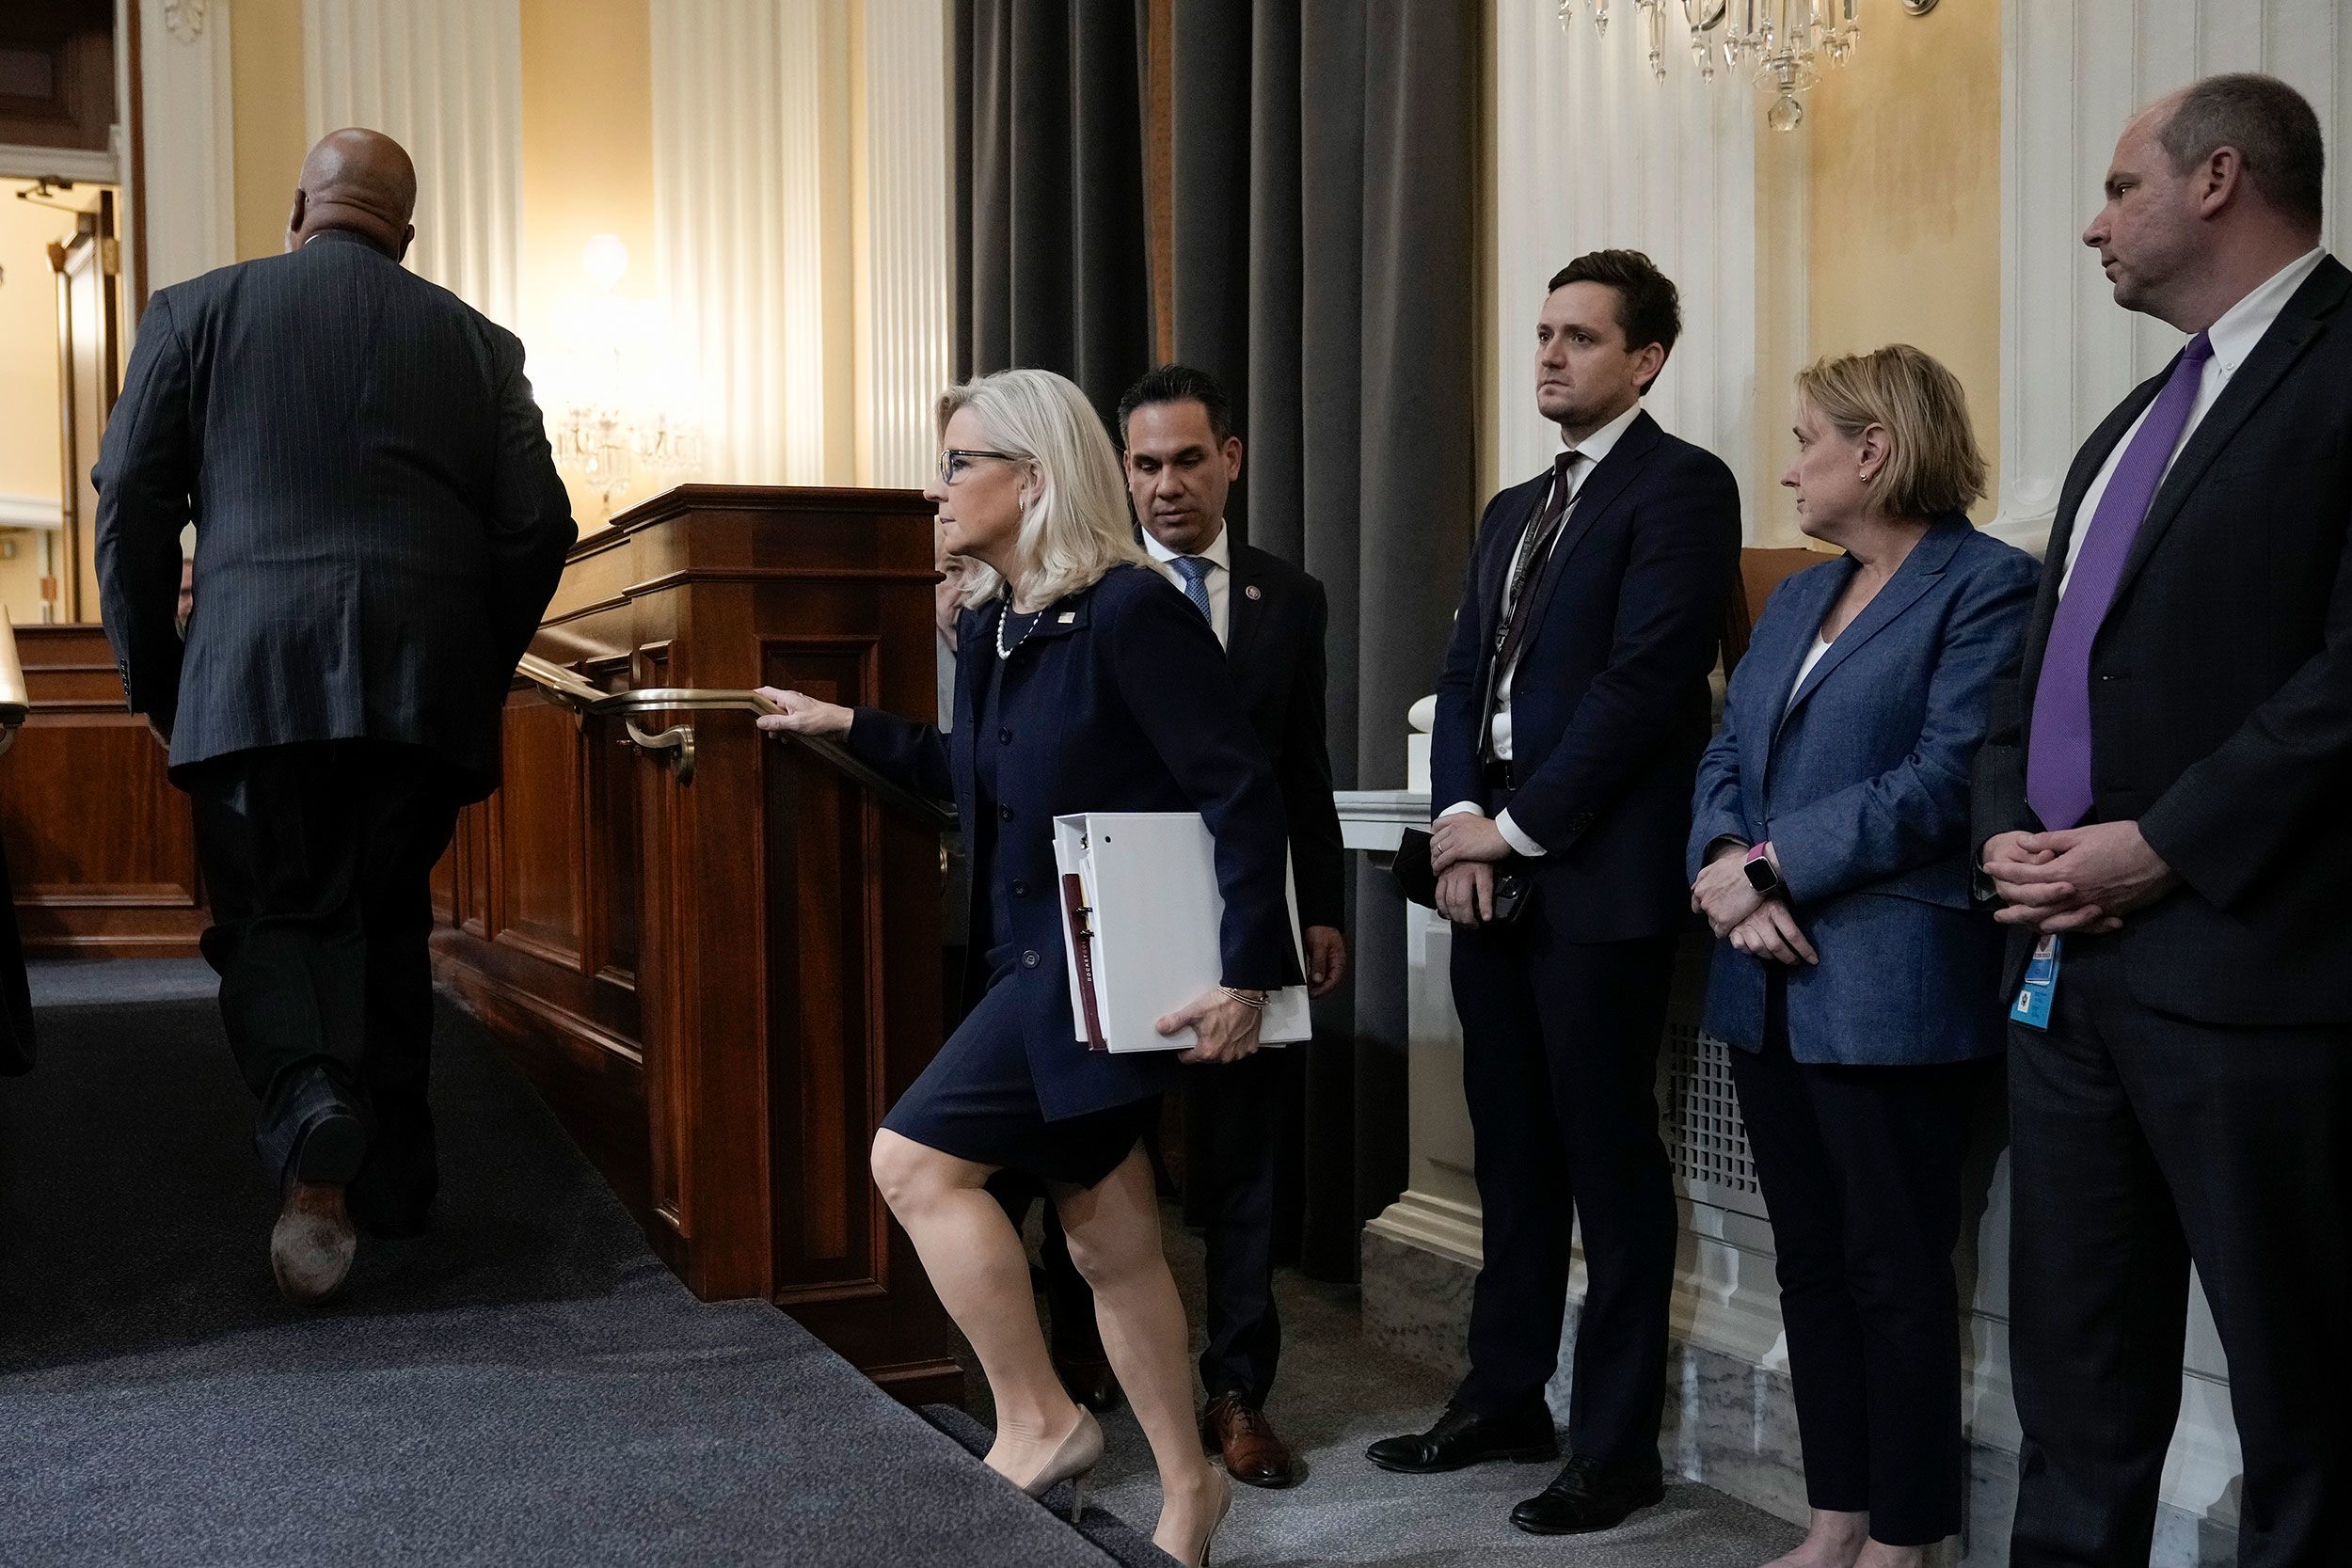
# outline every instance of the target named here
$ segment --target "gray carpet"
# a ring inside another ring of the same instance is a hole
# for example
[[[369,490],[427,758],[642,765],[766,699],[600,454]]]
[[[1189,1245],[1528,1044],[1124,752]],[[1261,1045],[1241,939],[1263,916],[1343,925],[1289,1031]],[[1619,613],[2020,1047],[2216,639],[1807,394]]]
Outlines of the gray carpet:
[[[1536,1538],[1508,1525],[1508,1510],[1549,1481],[1553,1466],[1496,1464],[1442,1476],[1408,1477],[1380,1471],[1362,1453],[1375,1438],[1427,1427],[1451,1391],[1447,1380],[1365,1341],[1354,1289],[1319,1284],[1283,1270],[1277,1281],[1285,1344],[1268,1416],[1307,1462],[1304,1481],[1285,1492],[1241,1488],[1215,1552],[1219,1568],[1301,1568],[1310,1564],[1382,1564],[1396,1568],[1453,1568],[1511,1561],[1570,1568],[1753,1568],[1794,1547],[1803,1530],[1696,1482],[1671,1481],[1665,1501],[1606,1535]],[[1159,1494],[1140,1431],[1124,1412],[1104,1419],[1107,1451],[1091,1498],[1147,1531],[1157,1513]],[[1164,1210],[1171,1259],[1200,1343],[1202,1248],[1170,1208]],[[984,1423],[992,1417],[977,1365],[967,1365],[973,1414]]]
[[[469,1021],[443,1009],[436,1082],[447,1180],[434,1233],[418,1243],[366,1245],[348,1297],[326,1309],[299,1313],[277,1301],[263,1250],[274,1197],[248,1152],[250,1108],[229,1064],[201,965],[36,966],[42,1061],[32,1076],[0,1084],[0,1564],[252,1568],[358,1564],[575,1565],[1098,1565],[1112,1559],[992,1476],[955,1442],[886,1397],[781,1314],[763,1304],[702,1306],[668,1273],[536,1099]]]

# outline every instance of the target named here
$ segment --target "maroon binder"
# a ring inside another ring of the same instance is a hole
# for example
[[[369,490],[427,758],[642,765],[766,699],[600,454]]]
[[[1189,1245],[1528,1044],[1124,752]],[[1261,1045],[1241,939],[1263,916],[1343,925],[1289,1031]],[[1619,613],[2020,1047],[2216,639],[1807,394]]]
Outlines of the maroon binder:
[[[1082,879],[1073,872],[1061,878],[1067,939],[1076,960],[1077,980],[1087,1033],[1088,1049],[1092,1052],[1107,1052],[1108,1046],[1102,1030],[1097,1001],[1089,907],[1085,904]]]

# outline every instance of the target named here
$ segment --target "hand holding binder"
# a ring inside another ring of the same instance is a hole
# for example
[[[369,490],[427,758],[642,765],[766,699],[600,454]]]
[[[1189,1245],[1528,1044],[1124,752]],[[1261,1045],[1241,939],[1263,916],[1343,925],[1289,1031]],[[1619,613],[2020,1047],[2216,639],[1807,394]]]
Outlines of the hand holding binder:
[[[1163,1037],[1157,1023],[1218,990],[1222,976],[1221,935],[1223,900],[1216,877],[1214,838],[1198,813],[1093,813],[1055,818],[1055,849],[1063,895],[1065,945],[1072,997],[1073,1038],[1092,1049],[1117,1053],[1190,1049],[1200,1042],[1191,1027]],[[1307,992],[1303,986],[1275,990],[1260,1016],[1260,1045],[1299,1042],[1311,1037]],[[1295,956],[1300,949],[1294,889],[1288,927]]]

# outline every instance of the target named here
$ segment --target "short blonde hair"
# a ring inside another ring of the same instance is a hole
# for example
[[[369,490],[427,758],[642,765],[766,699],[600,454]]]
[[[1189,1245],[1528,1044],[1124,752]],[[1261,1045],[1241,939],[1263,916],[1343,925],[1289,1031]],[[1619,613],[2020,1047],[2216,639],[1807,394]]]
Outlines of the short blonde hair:
[[[1134,535],[1121,470],[1102,420],[1079,388],[1063,376],[1037,369],[1014,369],[980,376],[949,388],[938,399],[937,422],[941,437],[957,412],[968,410],[977,419],[989,447],[1034,461],[1039,472],[1038,498],[1025,508],[1016,543],[1019,566],[1013,597],[1043,605],[1089,587],[1117,564],[1150,562]],[[1007,587],[1004,577],[977,560],[966,560],[964,598],[976,606],[993,601]]]
[[[1956,376],[1933,357],[1909,344],[1895,344],[1863,355],[1823,357],[1797,375],[1797,392],[1848,439],[1857,438],[1873,423],[1884,429],[1891,450],[1887,459],[1867,483],[1871,497],[1889,516],[1924,518],[1963,512],[1986,494],[1987,465],[1976,438],[1963,390]]]

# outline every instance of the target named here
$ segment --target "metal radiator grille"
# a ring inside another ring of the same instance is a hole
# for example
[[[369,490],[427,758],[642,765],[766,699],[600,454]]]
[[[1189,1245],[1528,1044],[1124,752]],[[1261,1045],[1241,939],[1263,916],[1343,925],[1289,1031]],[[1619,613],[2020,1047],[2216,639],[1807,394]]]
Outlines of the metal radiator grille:
[[[1679,1178],[1694,1199],[1764,1218],[1764,1207],[1729,1069],[1726,1045],[1703,1036],[1694,1021],[1677,1018],[1670,1022],[1663,1043],[1661,1083],[1668,1145]]]

